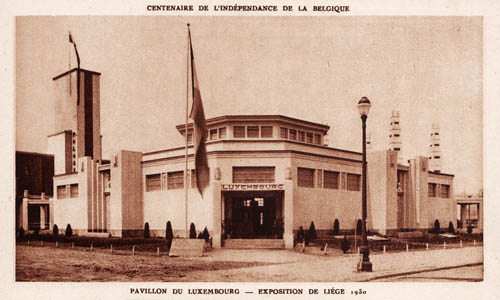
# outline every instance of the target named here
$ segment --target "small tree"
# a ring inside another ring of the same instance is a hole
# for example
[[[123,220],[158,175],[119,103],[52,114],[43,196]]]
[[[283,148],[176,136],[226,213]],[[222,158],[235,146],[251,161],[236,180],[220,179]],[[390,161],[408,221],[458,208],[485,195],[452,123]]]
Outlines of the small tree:
[[[309,228],[308,233],[308,235],[311,241],[315,241],[317,237],[317,234],[315,228],[314,222],[312,221]]]
[[[362,231],[362,221],[363,220],[359,219],[358,218],[356,227],[357,235],[361,235]]]
[[[434,223],[434,233],[436,234],[440,233],[440,224],[438,219],[436,219]]]
[[[449,221],[448,232],[451,234],[455,234],[455,231],[452,221]]]
[[[18,235],[19,239],[23,239],[25,234],[25,231],[23,227],[21,226],[18,230]]]
[[[304,239],[305,245],[308,246],[311,240],[311,238],[308,230],[306,233],[305,231]]]
[[[300,226],[297,233],[297,242],[303,242],[304,240],[305,233],[303,228],[304,227]]]
[[[190,226],[189,238],[194,239],[196,239],[197,236],[195,227],[194,223],[191,223]]]
[[[58,224],[54,224],[53,229],[53,233],[54,237],[58,237],[59,233],[59,229],[57,225]]]
[[[149,224],[150,223],[146,222],[144,228],[144,238],[150,238],[150,231]]]
[[[339,220],[337,219],[335,219],[333,227],[333,234],[335,235],[339,235],[340,231]]]
[[[167,245],[168,249],[170,249],[172,242],[173,236],[173,232],[172,228],[171,223],[169,220],[166,224],[166,232],[165,237],[166,235]]]
[[[205,239],[205,242],[209,242],[210,236],[210,235],[206,226],[203,231],[202,237]]]
[[[471,224],[470,223],[467,227],[467,232],[468,234],[472,234],[473,228]]]
[[[66,228],[65,233],[66,237],[71,237],[73,232],[70,224],[68,223],[67,227]]]
[[[350,244],[346,236],[347,235],[344,235],[344,239],[342,241],[340,247],[341,245],[341,251],[342,249],[343,253],[347,253],[348,249],[349,251],[350,245]]]

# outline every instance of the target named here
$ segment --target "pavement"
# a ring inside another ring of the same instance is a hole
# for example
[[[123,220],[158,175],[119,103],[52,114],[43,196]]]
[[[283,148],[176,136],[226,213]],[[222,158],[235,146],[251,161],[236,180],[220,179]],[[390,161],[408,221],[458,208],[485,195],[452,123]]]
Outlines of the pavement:
[[[398,277],[425,272],[445,270],[467,266],[480,266],[483,262],[483,246],[446,249],[424,250],[405,252],[370,254],[370,260],[374,268],[372,272],[357,272],[357,265],[360,259],[360,255],[352,254],[318,255],[298,252],[291,250],[241,250],[217,249],[198,259],[210,261],[245,261],[268,262],[273,264],[262,266],[199,273],[201,281],[227,281],[242,282],[246,281],[263,282],[322,282],[349,281],[354,282],[380,280],[390,281],[392,277],[396,282]],[[479,278],[483,277],[482,268],[480,268],[482,274],[478,274]],[[192,274],[197,279],[196,274]]]

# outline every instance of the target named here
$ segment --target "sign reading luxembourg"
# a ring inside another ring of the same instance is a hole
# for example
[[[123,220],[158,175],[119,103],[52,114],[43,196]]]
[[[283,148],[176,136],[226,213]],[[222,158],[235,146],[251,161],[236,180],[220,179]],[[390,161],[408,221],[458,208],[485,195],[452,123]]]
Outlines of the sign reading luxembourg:
[[[284,184],[222,184],[222,190],[225,191],[231,191],[250,190],[284,190]]]

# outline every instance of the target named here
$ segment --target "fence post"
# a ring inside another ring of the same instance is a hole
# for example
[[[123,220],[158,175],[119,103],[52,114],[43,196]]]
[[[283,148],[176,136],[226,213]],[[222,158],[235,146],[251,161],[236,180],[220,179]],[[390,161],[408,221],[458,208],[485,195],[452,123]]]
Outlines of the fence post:
[[[357,250],[357,255],[361,254],[360,253],[360,249],[358,246],[357,248],[356,252]]]
[[[27,244],[29,247],[30,243],[29,238],[27,241]]]
[[[476,246],[476,240],[473,240],[473,245]]]
[[[133,257],[135,254],[135,245],[133,245],[132,252]]]
[[[406,252],[410,251],[409,250],[409,246],[407,242],[406,244]]]
[[[58,247],[58,241],[56,241],[55,246],[57,249]]]
[[[110,245],[110,252],[112,255],[113,252],[113,248],[111,243]]]
[[[426,251],[430,250],[429,249],[429,245],[430,244],[426,243]]]
[[[462,248],[463,247],[462,240],[460,240],[460,248]]]
[[[157,247],[157,255],[159,258],[160,254],[160,249],[161,248]]]
[[[91,242],[90,246],[90,250],[92,253],[93,249],[93,245]]]
[[[443,245],[443,249],[446,249],[446,242],[444,242]]]
[[[74,242],[72,242],[72,249],[74,249]]]
[[[383,245],[383,254],[386,254],[386,245]]]
[[[328,242],[327,244],[326,242],[324,250],[324,255],[327,255]]]

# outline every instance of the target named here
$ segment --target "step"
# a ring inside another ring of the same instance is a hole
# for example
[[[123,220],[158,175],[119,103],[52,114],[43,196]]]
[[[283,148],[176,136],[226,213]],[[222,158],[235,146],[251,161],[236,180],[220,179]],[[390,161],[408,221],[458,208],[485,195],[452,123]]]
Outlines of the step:
[[[280,239],[226,239],[224,242],[224,248],[231,249],[284,249],[285,247],[284,240]]]

